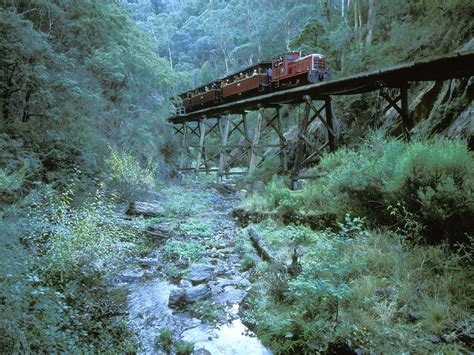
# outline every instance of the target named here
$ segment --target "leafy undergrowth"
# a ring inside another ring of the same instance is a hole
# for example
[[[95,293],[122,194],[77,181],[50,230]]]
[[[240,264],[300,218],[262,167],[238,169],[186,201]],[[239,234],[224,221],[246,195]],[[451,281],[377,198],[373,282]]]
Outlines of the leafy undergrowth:
[[[345,222],[339,226],[339,232],[325,231],[313,231],[303,226],[286,226],[270,221],[254,226],[270,248],[282,259],[288,263],[292,252],[296,248],[301,266],[299,274],[292,276],[274,271],[266,262],[258,264],[254,276],[255,283],[246,304],[243,318],[256,332],[257,336],[277,354],[308,353],[346,348],[369,350],[378,353],[416,353],[435,352],[456,353],[469,350],[462,341],[465,332],[471,331],[473,315],[469,310],[473,310],[472,289],[471,250],[464,248],[453,252],[445,245],[427,246],[415,245],[402,236],[392,232],[370,232],[365,229],[363,220],[347,216]]]
[[[406,143],[398,140],[386,140],[375,136],[356,150],[343,148],[332,154],[324,155],[318,167],[318,172],[321,177],[308,183],[302,191],[290,191],[282,180],[275,178],[266,188],[266,194],[252,196],[243,203],[243,207],[250,211],[261,212],[276,210],[283,220],[290,220],[296,216],[312,215],[318,218],[322,215],[333,214],[341,219],[348,213],[366,217],[371,225],[396,226],[400,230],[414,238],[423,238],[429,242],[439,242],[447,237],[452,242],[465,241],[474,228],[474,158],[465,141],[435,139],[430,141]]]
[[[115,223],[113,203],[107,202],[107,198],[100,190],[80,207],[72,207],[71,202],[73,196],[70,191],[60,195],[51,191],[33,201],[28,210],[27,229],[17,220],[4,220],[3,226],[10,227],[4,231],[12,243],[5,236],[2,240],[2,247],[5,251],[0,262],[2,273],[0,280],[0,348],[6,353],[107,352],[117,353],[132,352],[137,350],[127,323],[125,313],[121,306],[125,296],[110,285],[113,277],[126,266],[130,258],[145,251],[148,245],[140,232],[140,222],[125,229]],[[22,245],[14,243],[20,232]]]
[[[245,321],[254,327],[258,336],[277,353],[313,353],[319,351],[336,353],[342,349],[363,349],[380,353],[395,353],[456,352],[471,350],[463,341],[471,341],[473,320],[472,281],[472,238],[474,207],[474,158],[464,141],[435,139],[424,142],[415,141],[408,143],[397,140],[386,140],[375,135],[357,149],[342,149],[323,157],[317,169],[318,179],[311,181],[300,191],[290,191],[282,178],[275,178],[267,185],[265,193],[251,195],[241,206],[248,211],[260,213],[276,212],[275,217],[279,222],[268,221],[254,226],[278,258],[292,266],[287,274],[274,270],[265,264],[257,264],[255,278],[256,284],[247,303]]]

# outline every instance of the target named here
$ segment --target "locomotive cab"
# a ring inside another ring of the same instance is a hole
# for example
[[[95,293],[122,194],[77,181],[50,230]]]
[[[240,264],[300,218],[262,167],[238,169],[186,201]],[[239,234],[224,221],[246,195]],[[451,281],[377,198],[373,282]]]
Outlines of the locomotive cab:
[[[291,52],[288,52],[284,54],[278,56],[272,59],[272,81],[278,80],[281,78],[286,77],[289,73],[290,63],[295,61],[300,58],[300,53],[295,51]]]
[[[272,74],[271,79],[274,88],[285,87],[300,85],[304,85],[310,83],[314,83],[331,79],[331,75],[327,69],[325,56],[320,54],[310,54],[302,57],[300,52],[289,52],[272,59]]]
[[[326,56],[319,54],[311,54],[311,68],[308,72],[308,81],[312,83],[316,83],[321,81],[330,80],[332,79],[332,75],[328,70],[326,60]]]

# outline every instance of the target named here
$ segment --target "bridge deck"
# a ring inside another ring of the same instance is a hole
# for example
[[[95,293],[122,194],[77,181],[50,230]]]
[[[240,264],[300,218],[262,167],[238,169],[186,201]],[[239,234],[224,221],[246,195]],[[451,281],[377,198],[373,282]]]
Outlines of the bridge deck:
[[[211,117],[216,115],[230,113],[239,113],[245,110],[254,110],[260,105],[266,106],[282,104],[291,104],[303,102],[303,96],[308,95],[315,99],[331,95],[348,95],[364,93],[376,90],[382,87],[402,87],[413,81],[426,81],[445,80],[470,76],[474,75],[474,51],[467,51],[441,57],[403,64],[379,70],[362,73],[339,79],[302,86],[247,98],[199,110],[188,114],[169,118],[169,122],[176,124],[192,121],[196,121],[205,116]]]

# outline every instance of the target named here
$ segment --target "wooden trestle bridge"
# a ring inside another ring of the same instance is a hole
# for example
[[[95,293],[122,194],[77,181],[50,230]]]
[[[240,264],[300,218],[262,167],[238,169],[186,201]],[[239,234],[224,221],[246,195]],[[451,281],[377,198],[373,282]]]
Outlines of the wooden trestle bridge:
[[[335,151],[337,142],[334,130],[331,96],[360,94],[380,90],[379,96],[385,98],[386,106],[382,110],[382,114],[393,107],[401,118],[401,125],[405,138],[409,139],[410,131],[413,126],[410,116],[408,101],[408,89],[410,82],[427,81],[439,81],[474,76],[474,50],[428,60],[403,64],[380,70],[363,73],[340,79],[311,84],[242,99],[169,118],[169,122],[173,124],[177,134],[181,135],[181,153],[179,171],[216,172],[219,180],[224,176],[241,172],[231,172],[232,167],[248,167],[244,173],[252,174],[261,161],[263,149],[274,148],[279,154],[281,172],[290,174],[293,181],[297,181],[301,167],[324,150]],[[304,104],[304,114],[299,123],[298,142],[295,148],[295,153],[292,170],[288,172],[287,143],[282,131],[282,112],[281,107],[286,104]],[[315,146],[308,137],[308,127],[315,119],[319,119],[325,128],[326,142],[320,146]],[[272,129],[279,140],[273,144],[260,144],[261,136]],[[251,134],[247,114],[252,111],[259,111]],[[241,134],[240,144],[234,145],[227,144],[232,134]],[[215,132],[219,136],[218,144],[208,144],[209,136]],[[195,155],[191,160],[186,159],[189,154],[189,148],[194,148]],[[195,166],[186,166],[187,161],[193,162]]]

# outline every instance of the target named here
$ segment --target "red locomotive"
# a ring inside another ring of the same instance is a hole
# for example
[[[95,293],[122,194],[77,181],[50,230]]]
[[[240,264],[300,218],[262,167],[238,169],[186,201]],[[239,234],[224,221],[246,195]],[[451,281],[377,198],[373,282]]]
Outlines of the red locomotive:
[[[179,95],[181,100],[177,108],[177,114],[181,115],[218,104],[233,101],[243,97],[258,95],[272,91],[290,87],[303,85],[331,79],[331,75],[327,68],[325,56],[320,54],[312,54],[302,57],[299,52],[289,52],[271,59],[272,61],[262,62],[225,77],[216,81]]]

